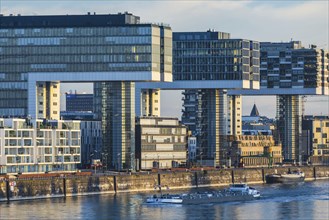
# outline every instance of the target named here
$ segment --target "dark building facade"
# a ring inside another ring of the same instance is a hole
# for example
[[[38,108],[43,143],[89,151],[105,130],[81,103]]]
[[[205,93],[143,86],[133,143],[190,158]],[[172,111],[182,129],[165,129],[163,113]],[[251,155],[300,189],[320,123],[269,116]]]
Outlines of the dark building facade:
[[[66,93],[66,111],[72,112],[77,111],[89,112],[93,111],[93,94],[72,94]]]

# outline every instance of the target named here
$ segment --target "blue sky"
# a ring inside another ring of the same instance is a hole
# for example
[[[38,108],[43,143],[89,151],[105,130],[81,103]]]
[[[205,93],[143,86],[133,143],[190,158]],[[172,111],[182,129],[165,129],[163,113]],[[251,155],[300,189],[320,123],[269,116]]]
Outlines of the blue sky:
[[[290,39],[302,41],[303,45],[307,48],[309,44],[315,44],[322,48],[329,48],[329,0],[308,0],[304,1],[294,0],[259,0],[255,1],[249,0],[222,1],[218,0],[208,1],[200,1],[164,0],[160,1],[148,0],[141,1],[125,0],[116,1],[110,0],[77,0],[73,1],[57,0],[1,0],[1,13],[6,15],[11,14],[34,15],[57,14],[84,14],[88,12],[95,12],[99,14],[124,12],[127,11],[141,17],[141,22],[163,22],[171,25],[173,31],[205,31],[210,28],[219,31],[230,32],[232,38],[242,38],[260,41],[289,41]],[[249,114],[254,102],[258,105],[260,113],[274,117],[275,113],[275,97],[246,97],[242,100],[244,104],[243,109],[244,114]],[[163,92],[162,106],[161,110],[164,116],[175,116],[179,117],[181,113],[181,98],[179,90],[178,91]],[[324,114],[329,115],[329,97],[313,98],[309,97],[310,102],[306,106],[306,114]],[[73,89],[89,92],[91,87],[67,85],[62,85],[63,92]],[[176,103],[174,108],[167,108],[165,103],[172,100],[173,96],[177,97]]]

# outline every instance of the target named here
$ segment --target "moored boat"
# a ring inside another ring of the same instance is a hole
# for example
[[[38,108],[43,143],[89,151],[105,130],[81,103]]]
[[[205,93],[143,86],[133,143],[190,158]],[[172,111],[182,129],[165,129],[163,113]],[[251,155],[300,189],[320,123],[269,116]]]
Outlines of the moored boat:
[[[290,183],[299,182],[303,182],[305,178],[305,174],[303,172],[299,171],[292,171],[294,172],[289,172],[285,174],[269,174],[265,176],[266,183]]]

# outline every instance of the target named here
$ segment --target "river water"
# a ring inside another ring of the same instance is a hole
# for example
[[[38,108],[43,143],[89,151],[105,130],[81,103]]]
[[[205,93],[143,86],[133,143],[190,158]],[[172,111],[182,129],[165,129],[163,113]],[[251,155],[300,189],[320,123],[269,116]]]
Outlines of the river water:
[[[261,191],[262,197],[257,200],[238,202],[196,205],[153,205],[145,204],[144,198],[153,193],[120,193],[116,195],[110,194],[96,195],[62,198],[11,202],[10,204],[0,203],[0,219],[139,219],[164,219],[168,220],[185,219],[263,219],[329,219],[329,180],[319,180],[317,181],[286,185],[282,184],[263,185],[254,185],[254,187]],[[204,191],[208,189],[192,189],[192,191]],[[174,193],[179,192],[188,192],[188,190],[180,191],[169,191]]]

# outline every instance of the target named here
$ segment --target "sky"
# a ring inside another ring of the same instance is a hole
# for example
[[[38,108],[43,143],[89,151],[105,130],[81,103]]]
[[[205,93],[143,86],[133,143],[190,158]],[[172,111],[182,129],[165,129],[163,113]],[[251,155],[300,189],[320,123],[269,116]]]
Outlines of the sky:
[[[185,31],[205,31],[209,29],[231,33],[231,38],[241,38],[262,41],[284,42],[292,40],[300,40],[305,47],[314,44],[321,48],[329,49],[329,0],[323,0],[232,0],[228,1],[218,0],[199,1],[195,0],[144,0],[140,1],[128,0],[77,0],[73,1],[59,0],[0,0],[0,8],[1,14],[7,15],[11,14],[32,15],[61,14],[85,14],[89,12],[100,14],[114,14],[127,11],[141,17],[141,23],[162,23],[169,24],[174,32]],[[243,115],[249,114],[254,103],[256,104],[261,115],[275,117],[276,101],[275,96],[245,96],[243,100]],[[174,116],[180,118],[182,108],[181,91],[162,91],[161,108],[161,116]],[[329,96],[322,96],[318,97],[307,97],[305,113],[317,115],[329,115]],[[61,90],[63,94],[70,90],[81,92],[92,92],[92,86],[88,84],[63,84]]]

